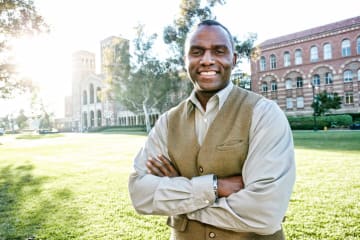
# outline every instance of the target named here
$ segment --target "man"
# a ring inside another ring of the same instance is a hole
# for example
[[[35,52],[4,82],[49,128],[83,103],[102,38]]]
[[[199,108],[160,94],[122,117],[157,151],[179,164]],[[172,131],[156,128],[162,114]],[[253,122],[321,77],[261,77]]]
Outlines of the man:
[[[234,50],[233,38],[228,29],[216,21],[207,20],[200,23],[188,36],[185,48],[185,65],[194,88],[190,97],[161,116],[150,133],[145,144],[136,157],[134,164],[135,172],[129,176],[129,190],[133,205],[139,214],[168,215],[168,224],[172,229],[172,239],[284,239],[281,223],[285,214],[295,180],[295,167],[292,134],[285,116],[277,104],[254,93],[235,87],[230,80],[231,72],[236,63],[237,56]]]

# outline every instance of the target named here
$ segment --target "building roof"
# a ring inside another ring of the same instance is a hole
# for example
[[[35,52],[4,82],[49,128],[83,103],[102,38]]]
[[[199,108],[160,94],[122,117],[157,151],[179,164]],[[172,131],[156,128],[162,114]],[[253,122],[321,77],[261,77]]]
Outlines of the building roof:
[[[356,16],[358,17],[355,17],[336,22],[321,26],[294,33],[293,33],[275,38],[269,39],[261,43],[260,46],[262,48],[278,44],[303,38],[321,34],[330,31],[338,30],[360,24],[360,16]]]

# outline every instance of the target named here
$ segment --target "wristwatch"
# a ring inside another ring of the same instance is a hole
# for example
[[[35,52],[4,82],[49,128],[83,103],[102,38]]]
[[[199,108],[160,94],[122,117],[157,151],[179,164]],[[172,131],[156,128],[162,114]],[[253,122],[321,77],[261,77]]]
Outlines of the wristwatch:
[[[215,201],[217,201],[218,197],[218,180],[217,175],[214,174],[213,177],[213,189],[215,197]]]

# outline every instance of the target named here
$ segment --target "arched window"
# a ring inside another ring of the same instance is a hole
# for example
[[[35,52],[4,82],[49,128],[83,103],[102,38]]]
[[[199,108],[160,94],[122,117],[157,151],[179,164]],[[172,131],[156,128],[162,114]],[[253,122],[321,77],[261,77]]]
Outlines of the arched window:
[[[327,60],[332,58],[332,53],[331,44],[329,43],[325,43],[327,44],[324,44],[323,48],[324,60]]]
[[[268,90],[268,86],[266,82],[263,82],[261,86],[262,93],[263,92],[267,92]]]
[[[285,88],[288,89],[292,89],[292,80],[291,79],[287,79],[285,83]]]
[[[317,62],[318,60],[318,48],[316,46],[312,46],[310,49],[310,62]]]
[[[276,69],[277,65],[276,67],[276,57],[273,53],[270,57],[270,68],[272,69]]]
[[[289,52],[285,52],[284,55],[284,67],[290,66],[291,64],[290,57],[290,53]]]
[[[260,71],[265,71],[266,69],[266,60],[264,56],[263,55],[260,59]]]
[[[342,55],[343,57],[350,56],[351,54],[351,47],[350,40],[348,39],[346,39],[342,41],[341,45],[342,51]]]
[[[83,92],[83,105],[86,105],[87,103],[87,92],[85,89]]]
[[[97,125],[99,128],[102,124],[102,115],[101,110],[97,110]]]
[[[94,85],[92,84],[90,84],[90,104],[93,104],[94,102],[94,93],[95,95],[94,90]]]
[[[295,52],[295,64],[297,65],[302,64],[302,51],[299,49],[298,48]]]
[[[320,76],[318,74],[314,74],[316,75],[313,75],[312,81],[314,86],[320,86]]]
[[[99,87],[97,87],[96,92],[96,102],[101,102],[101,88]]]
[[[272,81],[271,84],[271,91],[277,91],[277,85],[276,81]]]
[[[360,37],[358,37],[357,40],[357,54],[360,54]]]
[[[325,84],[332,84],[333,82],[332,73],[330,72],[326,72],[325,75]]]
[[[87,128],[88,126],[87,112],[84,112],[83,115],[83,128]]]
[[[343,75],[344,81],[345,82],[352,82],[353,75],[352,77],[352,71],[350,70],[345,70]]]
[[[94,127],[94,120],[95,116],[94,115],[94,111],[90,111],[90,126],[93,127]]]

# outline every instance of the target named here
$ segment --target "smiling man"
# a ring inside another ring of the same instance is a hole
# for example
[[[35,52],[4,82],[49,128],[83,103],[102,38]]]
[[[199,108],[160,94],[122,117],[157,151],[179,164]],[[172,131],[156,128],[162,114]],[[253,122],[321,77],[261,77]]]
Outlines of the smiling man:
[[[207,20],[198,24],[194,30],[189,33],[185,48],[185,62],[189,77],[193,83],[194,89],[189,98],[162,115],[150,133],[146,142],[135,158],[134,170],[129,179],[129,190],[132,202],[138,214],[169,215],[168,224],[172,229],[171,239],[281,239],[285,239],[281,224],[287,209],[295,180],[295,166],[292,134],[285,115],[275,103],[256,94],[234,86],[229,79],[237,60],[232,36],[226,27],[214,20]]]

